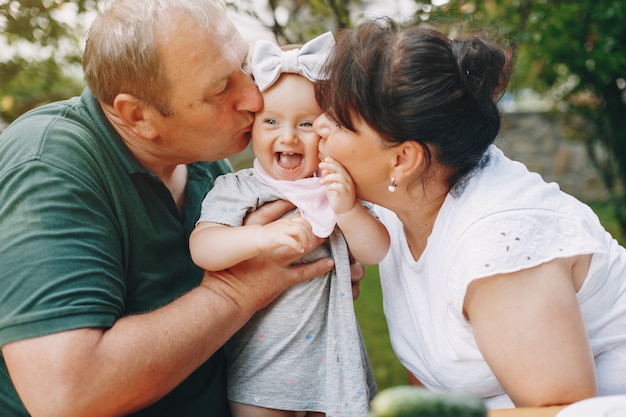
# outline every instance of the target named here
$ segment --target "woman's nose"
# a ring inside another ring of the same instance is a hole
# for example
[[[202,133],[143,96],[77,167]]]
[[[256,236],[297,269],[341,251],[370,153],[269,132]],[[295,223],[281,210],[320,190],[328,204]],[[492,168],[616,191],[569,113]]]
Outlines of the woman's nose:
[[[314,129],[318,135],[323,138],[327,138],[330,133],[330,125],[329,120],[325,113],[323,113],[316,118],[313,124]]]

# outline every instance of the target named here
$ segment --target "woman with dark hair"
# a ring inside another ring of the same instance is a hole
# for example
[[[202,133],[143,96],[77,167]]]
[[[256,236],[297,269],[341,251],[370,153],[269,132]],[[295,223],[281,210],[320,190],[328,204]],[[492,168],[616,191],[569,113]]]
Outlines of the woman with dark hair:
[[[358,198],[374,202],[391,236],[391,250],[380,266],[385,310],[394,351],[409,372],[412,381],[434,390],[470,392],[484,398],[489,408],[567,404],[596,395],[626,394],[626,252],[603,228],[590,208],[527,170],[523,164],[509,160],[493,143],[501,125],[497,102],[508,82],[512,60],[509,51],[481,35],[452,40],[434,29],[418,25],[402,28],[389,20],[377,20],[340,34],[335,51],[325,67],[330,78],[318,86],[318,97],[325,112],[314,124],[322,138],[320,153],[330,160],[320,166],[326,182],[339,181],[343,174],[334,168],[341,163],[353,181]]]

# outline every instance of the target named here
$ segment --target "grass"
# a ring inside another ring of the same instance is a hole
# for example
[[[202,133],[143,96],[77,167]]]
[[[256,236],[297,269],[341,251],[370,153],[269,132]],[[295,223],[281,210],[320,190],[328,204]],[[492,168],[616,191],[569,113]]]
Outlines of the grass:
[[[380,281],[377,266],[367,266],[366,275],[362,281],[360,295],[355,302],[355,311],[360,324],[374,374],[379,390],[396,385],[404,385],[408,383],[406,371],[396,358],[391,348],[387,326],[383,311]]]
[[[626,244],[626,237],[622,234],[620,226],[613,212],[614,208],[610,203],[606,202],[606,203],[601,202],[599,203],[593,203],[589,204],[592,209],[596,213],[605,229],[622,245]]]
[[[361,292],[359,297],[355,302],[355,309],[361,328],[379,390],[389,387],[408,383],[406,371],[396,358],[390,345],[388,331],[382,307],[382,298],[378,268],[370,265],[366,270],[366,275],[361,284]],[[620,232],[619,225],[612,213],[612,209],[608,204],[596,203],[590,205],[599,218],[606,229],[622,244],[626,241]]]

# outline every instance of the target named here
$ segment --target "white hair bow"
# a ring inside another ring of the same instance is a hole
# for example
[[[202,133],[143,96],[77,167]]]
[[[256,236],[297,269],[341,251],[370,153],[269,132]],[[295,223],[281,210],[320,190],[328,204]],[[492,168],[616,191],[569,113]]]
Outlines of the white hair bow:
[[[335,43],[334,37],[331,32],[327,32],[306,43],[301,47],[297,49],[286,51],[281,50],[278,46],[273,43],[262,40],[257,41],[252,60],[251,68],[256,84],[261,92],[273,85],[282,73],[294,73],[299,74],[313,82],[321,79],[321,68]]]

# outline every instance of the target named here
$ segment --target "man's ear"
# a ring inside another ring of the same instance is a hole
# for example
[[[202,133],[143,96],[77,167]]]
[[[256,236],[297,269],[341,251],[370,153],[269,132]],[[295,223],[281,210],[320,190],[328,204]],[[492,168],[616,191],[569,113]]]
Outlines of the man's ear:
[[[411,140],[407,140],[394,148],[394,158],[392,162],[392,175],[398,185],[399,184],[410,180],[416,176],[416,174],[425,171],[427,159],[426,156],[426,151],[422,144]]]
[[[114,100],[113,106],[123,123],[138,136],[150,140],[154,139],[158,133],[153,118],[155,115],[156,109],[145,105],[136,97],[130,94],[118,94]]]

